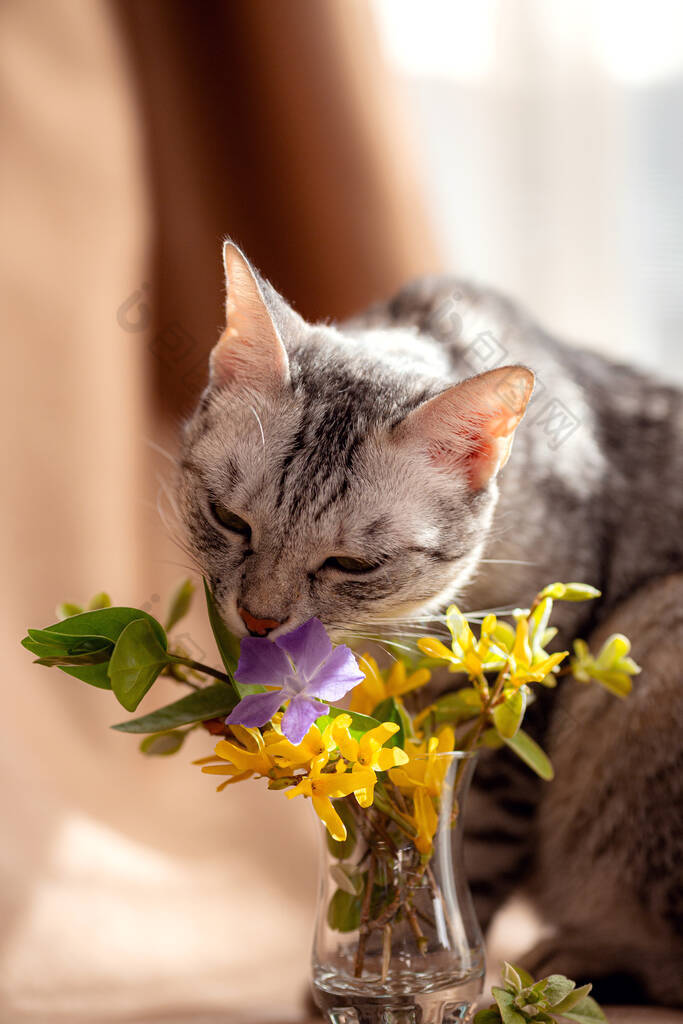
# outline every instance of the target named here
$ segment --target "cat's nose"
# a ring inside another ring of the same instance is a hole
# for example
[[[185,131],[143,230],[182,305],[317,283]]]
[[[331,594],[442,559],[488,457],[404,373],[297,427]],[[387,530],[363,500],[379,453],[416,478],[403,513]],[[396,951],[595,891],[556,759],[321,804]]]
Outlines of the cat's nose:
[[[260,619],[252,615],[246,608],[238,606],[238,613],[244,622],[250,634],[257,637],[264,637],[271,631],[281,625],[281,622],[273,619]]]

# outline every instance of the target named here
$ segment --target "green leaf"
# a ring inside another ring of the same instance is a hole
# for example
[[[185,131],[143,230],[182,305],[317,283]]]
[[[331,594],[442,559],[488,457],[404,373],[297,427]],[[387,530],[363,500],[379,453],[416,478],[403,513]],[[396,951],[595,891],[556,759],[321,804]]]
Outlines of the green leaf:
[[[492,993],[500,1011],[503,1024],[527,1024],[527,1017],[514,1007],[515,995],[505,989],[498,987],[492,987]]]
[[[544,992],[548,983],[548,978],[543,978],[528,987],[528,993],[532,1002],[537,1002],[544,999]]]
[[[403,749],[405,742],[404,720],[398,703],[394,697],[388,697],[373,709],[372,715],[379,723],[390,722],[394,723],[399,726],[399,730],[383,745],[388,748],[397,746]]]
[[[238,664],[240,643],[238,638],[233,635],[226,627],[221,617],[208,584],[204,578],[204,588],[209,620],[220,656],[226,671],[233,681],[237,693],[240,698],[250,693],[264,692],[265,688],[261,686],[240,684],[233,677]]]
[[[437,700],[434,704],[432,712],[435,724],[450,723],[455,723],[473,718],[481,712],[482,702],[481,695],[477,689],[472,687],[465,687],[445,695]]]
[[[150,756],[167,756],[176,753],[182,746],[188,731],[172,730],[172,731],[154,734],[146,737],[141,741],[139,749],[143,753]]]
[[[218,682],[212,685],[193,692],[166,706],[142,716],[111,726],[115,730],[127,733],[156,733],[170,730],[179,726],[200,722],[227,715],[235,706],[238,699],[233,688],[228,683]]]
[[[84,610],[83,607],[77,604],[68,602],[65,602],[58,605],[55,611],[58,617],[62,619],[81,613]]]
[[[88,604],[88,610],[97,610],[111,607],[111,597],[105,592],[99,592],[91,598]]]
[[[531,974],[523,968],[518,965],[509,964],[514,968],[520,978],[522,985],[526,988],[534,984],[534,980]]]
[[[170,600],[165,627],[168,633],[189,611],[196,588],[191,579],[185,579],[179,584]]]
[[[350,932],[359,928],[361,912],[361,897],[347,892],[341,889],[337,889],[331,899],[327,913],[327,921],[330,928],[342,932]]]
[[[561,1001],[575,989],[575,982],[565,976],[557,974],[552,974],[545,979],[547,983],[543,993],[543,998],[549,1008],[553,1009],[555,1004]]]
[[[80,654],[68,655],[70,654],[45,655],[36,659],[35,663],[48,667],[79,666],[96,665],[108,662],[110,658],[113,646],[109,644],[97,650],[93,651],[87,651]]]
[[[511,990],[516,994],[520,993],[522,989],[522,981],[515,967],[508,962],[504,961],[502,974],[502,978],[505,986]]]
[[[570,1011],[562,1013],[566,1018],[576,1022],[576,1024],[595,1024],[596,1021],[606,1021],[607,1019],[599,1004],[591,997],[589,996],[584,999]]]
[[[146,619],[137,619],[127,625],[119,636],[109,662],[108,672],[114,694],[125,709],[129,711],[135,710],[162,670],[169,662],[171,657]]]
[[[501,1018],[499,1010],[496,1008],[490,1008],[478,1011],[473,1020],[473,1024],[501,1024]]]
[[[538,744],[526,733],[521,728],[512,738],[505,738],[505,743],[534,771],[544,780],[549,781],[553,779],[554,773],[552,766],[548,757]]]
[[[503,739],[494,728],[488,728],[481,734],[480,741],[483,746],[492,749],[499,749],[504,746],[504,741]]]
[[[28,636],[33,642],[45,647],[49,647],[56,652],[60,651],[66,653],[79,653],[99,649],[108,643],[113,647],[111,642],[100,636],[75,636],[51,630],[28,629]]]
[[[353,896],[359,895],[363,887],[363,876],[352,866],[340,863],[332,865],[329,869],[330,876],[336,883],[339,888]]]
[[[492,716],[495,727],[501,737],[506,741],[514,737],[518,731],[526,709],[527,699],[527,691],[523,686],[516,689],[510,688],[504,690],[504,701],[493,709]]]
[[[160,624],[151,616],[139,609],[124,607],[112,607],[76,614],[42,630],[30,630],[28,634],[42,637],[41,643],[47,644],[52,643],[59,648],[50,653],[57,654],[60,650],[72,653],[80,653],[88,647],[88,642],[97,641],[89,646],[93,649],[101,646],[101,640],[110,641],[114,644],[123,630],[130,622],[142,618],[149,622],[158,639],[165,644],[165,634]],[[91,685],[106,689],[111,689],[106,663],[77,667],[60,666],[60,670]],[[31,651],[30,640],[21,643]],[[48,651],[38,651],[39,656],[50,655]],[[74,647],[70,646],[72,641],[68,638],[73,638]],[[83,644],[79,650],[76,644]]]
[[[354,817],[347,803],[343,800],[338,800],[333,802],[334,807],[346,828],[347,832],[347,836],[345,840],[340,842],[334,839],[327,830],[325,834],[329,851],[333,856],[339,860],[344,860],[351,856],[356,845],[356,825]]]
[[[565,998],[558,1002],[552,1005],[552,1012],[555,1014],[561,1014],[576,1007],[581,1002],[585,999],[588,995],[592,988],[592,984],[586,984],[569,992]]]
[[[315,723],[321,732],[336,718],[341,715],[350,715],[352,722],[349,731],[352,737],[358,740],[363,735],[370,730],[381,724],[376,718],[347,710],[330,705],[329,711],[325,714],[316,719]]]
[[[74,637],[41,630],[30,629],[27,637],[21,641],[22,646],[37,656],[37,663],[48,666],[81,665],[96,665],[107,661],[114,646],[112,642],[102,637]]]

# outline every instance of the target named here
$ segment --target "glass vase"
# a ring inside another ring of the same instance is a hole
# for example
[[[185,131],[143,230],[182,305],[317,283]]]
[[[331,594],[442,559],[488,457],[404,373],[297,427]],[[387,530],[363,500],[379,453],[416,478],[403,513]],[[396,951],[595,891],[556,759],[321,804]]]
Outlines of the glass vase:
[[[329,1024],[451,1024],[472,1019],[474,1002],[482,990],[485,967],[483,943],[464,873],[462,851],[462,810],[475,764],[474,754],[451,752],[414,757],[406,767],[379,774],[372,806],[361,808],[354,795],[333,803],[347,829],[347,840],[338,843],[322,828],[320,888],[312,961],[313,991],[316,1002]]]

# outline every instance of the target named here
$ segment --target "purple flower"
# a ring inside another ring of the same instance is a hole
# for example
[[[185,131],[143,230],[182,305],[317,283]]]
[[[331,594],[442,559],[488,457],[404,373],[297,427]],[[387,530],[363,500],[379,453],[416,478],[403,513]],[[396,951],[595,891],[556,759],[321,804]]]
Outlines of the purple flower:
[[[333,647],[322,623],[315,617],[289,633],[281,636],[272,642],[266,638],[246,638],[241,641],[240,656],[234,678],[242,684],[277,686],[278,690],[244,696],[226,719],[226,724],[239,724],[249,727],[264,726],[278,710],[285,700],[290,700],[281,722],[282,733],[294,744],[300,743],[314,721],[330,709],[321,700],[337,701],[364,678],[350,649],[344,645]]]

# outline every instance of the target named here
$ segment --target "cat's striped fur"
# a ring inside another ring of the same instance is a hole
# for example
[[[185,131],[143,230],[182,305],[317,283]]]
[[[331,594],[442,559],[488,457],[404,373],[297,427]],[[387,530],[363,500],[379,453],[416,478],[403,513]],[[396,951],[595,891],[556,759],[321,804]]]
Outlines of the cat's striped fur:
[[[561,344],[497,294],[447,279],[421,280],[341,327],[306,324],[262,279],[251,278],[240,252],[228,246],[228,334],[215,349],[211,382],[185,432],[180,492],[190,541],[231,629],[244,633],[237,603],[289,629],[315,614],[333,630],[420,633],[416,623],[456,598],[466,610],[525,604],[542,585],[554,579],[581,580],[601,588],[604,597],[594,605],[565,604],[557,618],[563,647],[577,634],[627,632],[643,669],[633,697],[625,702],[569,681],[537,700],[528,713],[529,728],[550,748],[558,778],[546,786],[503,751],[485,757],[478,770],[467,831],[472,889],[483,925],[514,887],[525,884],[558,934],[528,956],[530,968],[617,979],[617,989],[599,994],[629,999],[632,985],[654,1001],[683,1004],[683,686],[683,533],[683,400],[680,393],[646,375]],[[539,381],[507,468],[497,475],[502,457],[475,478],[464,471],[482,456],[433,436],[437,427],[458,434],[457,404],[426,422],[421,411],[446,388],[498,363],[530,366]],[[251,538],[230,536],[211,515],[211,502],[218,501],[249,521]],[[326,567],[328,557],[342,552],[376,564],[374,571],[354,576]],[[415,439],[429,432],[429,459]],[[255,322],[249,348],[238,348]]]

